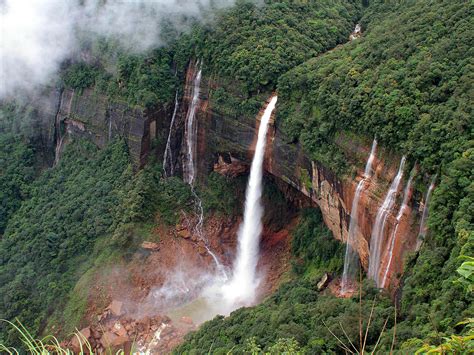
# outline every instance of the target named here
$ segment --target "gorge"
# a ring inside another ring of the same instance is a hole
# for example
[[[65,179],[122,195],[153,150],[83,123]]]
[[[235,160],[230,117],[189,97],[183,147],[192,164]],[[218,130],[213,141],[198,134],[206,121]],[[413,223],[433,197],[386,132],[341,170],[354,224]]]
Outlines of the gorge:
[[[158,23],[160,38],[152,49],[129,48],[107,36],[78,32],[81,50],[73,51],[47,86],[34,86],[27,95],[0,97],[0,289],[0,318],[26,327],[35,339],[54,334],[59,339],[58,346],[80,353],[80,346],[88,343],[94,353],[286,353],[390,352],[411,353],[432,349],[462,338],[462,350],[471,347],[472,295],[470,265],[472,254],[472,122],[469,20],[473,10],[467,2],[427,1],[406,4],[375,1],[293,2],[285,1],[246,1],[214,5],[198,2],[199,13],[173,14]],[[11,323],[0,322],[0,349],[29,347]]]

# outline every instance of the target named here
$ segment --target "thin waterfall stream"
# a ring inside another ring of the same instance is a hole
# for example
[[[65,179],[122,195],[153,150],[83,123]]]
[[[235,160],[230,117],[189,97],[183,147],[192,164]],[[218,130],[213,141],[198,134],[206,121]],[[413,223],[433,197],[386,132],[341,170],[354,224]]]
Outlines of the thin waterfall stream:
[[[174,175],[173,156],[172,157],[171,141],[174,124],[177,113],[179,107],[178,96],[178,91],[176,91],[175,98],[175,103],[170,125],[166,146],[164,154],[163,163],[163,169],[165,177]]]
[[[371,236],[370,245],[369,266],[368,275],[370,278],[376,281],[377,286],[380,286],[380,279],[379,275],[383,241],[386,222],[395,204],[396,197],[403,174],[406,158],[407,157],[403,156],[397,173],[381,206],[378,211]]]
[[[199,68],[194,80],[194,83],[192,93],[192,101],[187,113],[185,128],[186,152],[186,160],[183,166],[184,181],[193,186],[195,178],[195,163],[197,140],[197,125],[195,121],[196,112],[199,104],[200,85],[202,74],[202,69],[199,61],[195,67]]]
[[[209,246],[209,242],[204,235],[203,230],[204,214],[202,206],[202,202],[195,190],[194,185],[196,173],[195,172],[195,158],[196,156],[198,127],[195,119],[197,110],[199,106],[199,98],[202,73],[202,66],[200,62],[198,62],[195,68],[199,68],[197,73],[193,80],[192,98],[191,103],[186,116],[185,129],[186,153],[186,160],[183,166],[183,171],[184,179],[190,186],[195,201],[198,217],[198,221],[195,226],[194,229],[200,240],[202,241],[205,248],[208,253],[212,258],[219,274],[224,281],[228,279],[224,266],[220,262],[215,254],[211,250]],[[171,131],[178,107],[177,93],[176,92],[175,103],[175,108],[173,114],[167,145],[167,150],[170,143]]]
[[[381,288],[384,288],[388,278],[388,274],[393,260],[393,253],[397,236],[398,229],[400,225],[402,219],[408,207],[408,203],[412,186],[413,174],[412,174],[409,179],[403,193],[403,200],[395,221],[395,227],[390,238],[389,244],[388,255],[388,260],[382,280],[381,284]]]
[[[431,198],[432,193],[435,187],[436,175],[432,178],[432,179],[431,183],[426,194],[420,225],[419,233],[417,239],[416,250],[418,251],[420,249],[421,245],[422,244],[427,233],[427,220],[429,213],[429,205]]]
[[[341,294],[345,294],[349,291],[348,289],[350,280],[354,277],[355,271],[358,265],[358,255],[357,250],[353,247],[356,243],[358,227],[358,212],[359,200],[363,190],[365,187],[367,180],[371,178],[372,170],[372,165],[375,158],[375,154],[377,145],[377,141],[374,137],[370,154],[368,159],[366,165],[362,180],[358,183],[355,195],[352,203],[350,220],[350,224],[349,228],[345,254],[343,275],[341,283]]]

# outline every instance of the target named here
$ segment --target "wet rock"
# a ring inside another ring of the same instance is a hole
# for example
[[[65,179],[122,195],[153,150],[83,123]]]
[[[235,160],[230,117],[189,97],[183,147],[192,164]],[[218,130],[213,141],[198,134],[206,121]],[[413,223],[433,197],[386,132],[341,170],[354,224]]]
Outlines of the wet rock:
[[[221,175],[233,178],[246,173],[249,169],[249,165],[237,159],[230,157],[231,162],[227,163],[224,159],[222,155],[219,155],[218,162],[214,164],[214,171]]]

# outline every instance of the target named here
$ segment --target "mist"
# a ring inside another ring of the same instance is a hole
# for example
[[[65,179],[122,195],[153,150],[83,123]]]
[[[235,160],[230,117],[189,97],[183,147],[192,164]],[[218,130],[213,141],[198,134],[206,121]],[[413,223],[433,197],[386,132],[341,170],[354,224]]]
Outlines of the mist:
[[[164,23],[172,25],[178,32],[188,31],[191,21],[207,21],[211,19],[213,11],[232,5],[235,0],[155,0],[151,1],[139,0],[120,1],[86,0],[81,1],[47,0],[0,0],[0,99],[34,90],[36,86],[50,83],[55,77],[62,62],[80,50],[80,36],[104,37],[117,39],[124,47],[132,51],[144,51],[164,44],[160,34]]]

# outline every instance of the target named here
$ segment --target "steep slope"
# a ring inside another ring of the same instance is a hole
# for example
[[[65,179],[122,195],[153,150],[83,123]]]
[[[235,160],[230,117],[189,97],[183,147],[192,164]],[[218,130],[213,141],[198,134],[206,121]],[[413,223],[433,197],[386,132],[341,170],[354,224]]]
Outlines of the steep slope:
[[[473,161],[472,148],[472,105],[468,102],[472,92],[472,50],[468,39],[472,29],[472,7],[468,2],[424,1],[411,4],[389,4],[373,2],[363,18],[364,37],[311,60],[280,77],[278,87],[280,100],[276,122],[276,134],[272,143],[284,153],[278,157],[270,155],[268,171],[295,185],[302,191],[309,190],[316,174],[308,180],[308,174],[295,173],[298,167],[308,169],[308,160],[314,161],[333,176],[328,185],[334,187],[326,196],[336,197],[339,191],[334,181],[350,179],[363,168],[360,152],[367,158],[371,140],[376,136],[384,150],[381,160],[391,173],[377,171],[378,182],[387,187],[381,180],[391,181],[403,153],[408,157],[408,169],[414,168],[415,183],[414,201],[421,201],[435,173],[438,181],[430,207],[429,232],[419,253],[404,253],[396,257],[398,263],[406,265],[405,274],[396,276],[402,279],[395,297],[401,307],[395,347],[412,351],[422,342],[416,338],[432,340],[433,331],[450,333],[455,331],[456,323],[473,314],[473,305],[470,296],[457,280],[456,269],[461,263],[461,255],[473,255],[472,199]],[[278,322],[266,323],[265,332],[253,331],[270,310],[258,308],[236,313],[227,320],[217,319],[188,338],[188,343],[181,348],[188,350],[195,346],[204,351],[216,340],[223,352],[235,346],[242,347],[252,334],[256,335],[255,343],[268,350],[277,339],[276,335],[269,340],[268,334],[278,334]],[[236,132],[227,128],[237,126],[219,118],[209,126],[220,130],[231,142],[221,150],[245,161],[245,150],[237,143],[244,141],[243,146],[251,146],[251,138],[240,133],[237,139],[230,138]],[[297,338],[305,350],[312,352],[315,348],[309,337],[297,337],[310,327],[303,318],[296,318],[291,336]],[[369,242],[374,218],[373,214],[362,234]],[[376,192],[374,213],[383,200],[385,188]],[[295,167],[289,175],[271,166],[280,160],[284,168]],[[382,349],[389,350],[393,329],[382,340]],[[330,335],[326,334],[320,341],[334,351]],[[358,334],[348,336],[354,344],[358,344]],[[396,219],[397,207],[389,220],[391,226]],[[418,227],[410,222],[416,240]],[[327,207],[339,204],[328,198]],[[319,301],[309,299],[297,302],[303,304]],[[406,251],[415,250],[414,239]],[[412,201],[412,210],[423,208]],[[369,212],[363,200],[363,214]],[[309,154],[302,158],[301,149]],[[344,204],[350,206],[351,196]],[[237,129],[243,130],[241,120]],[[246,327],[239,327],[245,322],[249,322]],[[338,195],[350,196],[351,192]],[[317,351],[329,351],[327,347]]]

